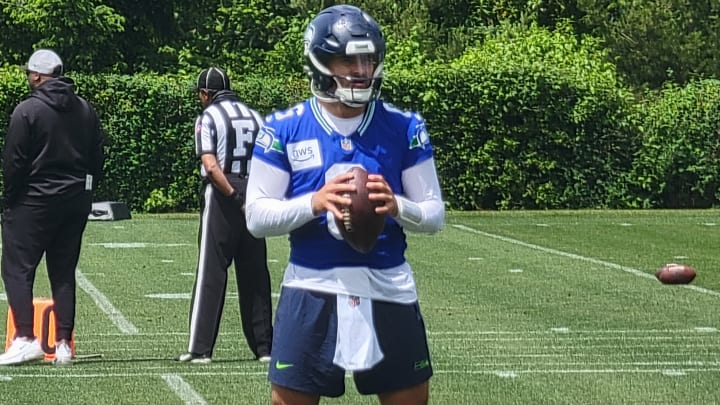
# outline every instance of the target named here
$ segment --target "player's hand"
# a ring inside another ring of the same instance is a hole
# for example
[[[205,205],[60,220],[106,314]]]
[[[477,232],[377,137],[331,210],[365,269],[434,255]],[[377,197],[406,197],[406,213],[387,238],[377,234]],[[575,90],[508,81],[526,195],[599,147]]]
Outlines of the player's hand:
[[[356,185],[346,183],[353,178],[353,174],[349,172],[338,175],[329,181],[319,190],[314,193],[311,201],[313,214],[317,216],[325,212],[331,212],[337,218],[342,218],[342,212],[337,206],[351,205],[351,199],[343,197],[343,193],[355,191]]]
[[[229,197],[234,205],[244,211],[245,199],[245,194],[244,192],[240,193],[236,188]]]
[[[396,198],[390,186],[381,174],[368,174],[368,184],[367,182],[368,196],[369,200],[382,203],[374,209],[378,215],[388,215],[395,218],[398,214],[398,207]]]

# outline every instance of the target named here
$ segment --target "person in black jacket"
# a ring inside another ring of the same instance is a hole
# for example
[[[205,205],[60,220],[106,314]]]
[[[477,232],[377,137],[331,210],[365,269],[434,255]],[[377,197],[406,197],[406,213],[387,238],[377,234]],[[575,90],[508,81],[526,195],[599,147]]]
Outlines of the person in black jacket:
[[[96,113],[88,102],[75,94],[74,83],[71,79],[63,76],[63,63],[56,53],[47,49],[40,49],[32,54],[24,68],[31,91],[30,97],[20,103],[13,111],[7,132],[2,157],[4,189],[2,201],[2,248],[1,271],[9,305],[12,310],[16,333],[7,351],[0,356],[0,365],[13,365],[44,358],[44,353],[34,331],[33,286],[37,267],[44,253],[54,303],[55,321],[55,365],[72,364],[72,351],[69,345],[74,330],[76,297],[75,273],[79,258],[82,238],[92,203],[92,191],[103,172],[105,138]]]

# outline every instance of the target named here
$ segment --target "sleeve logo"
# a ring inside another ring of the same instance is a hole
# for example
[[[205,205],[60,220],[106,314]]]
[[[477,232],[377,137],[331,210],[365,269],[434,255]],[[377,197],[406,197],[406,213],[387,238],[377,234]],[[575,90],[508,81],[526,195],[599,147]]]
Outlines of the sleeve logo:
[[[409,147],[410,149],[419,148],[425,149],[425,148],[429,143],[429,136],[426,129],[424,124],[417,125],[415,134],[411,140]]]
[[[266,153],[272,151],[283,154],[283,150],[282,146],[278,140],[276,140],[272,133],[271,128],[263,127],[259,133],[256,139],[256,145],[262,148]]]

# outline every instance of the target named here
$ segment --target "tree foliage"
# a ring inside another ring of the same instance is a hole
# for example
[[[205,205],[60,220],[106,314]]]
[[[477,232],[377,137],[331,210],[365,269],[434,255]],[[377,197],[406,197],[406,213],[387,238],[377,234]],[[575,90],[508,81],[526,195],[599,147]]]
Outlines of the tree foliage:
[[[718,61],[717,51],[720,47],[720,2],[714,1],[680,0],[576,0],[584,13],[582,22],[589,33],[604,39],[619,70],[635,85],[659,88],[667,81],[683,84],[694,78],[705,77],[720,77],[720,65]]]
[[[0,0],[0,23],[4,34],[0,39],[0,56],[6,63],[21,64],[33,49],[43,46],[55,48],[65,59],[69,68],[86,72],[132,73],[153,71],[189,73],[212,64],[222,65],[239,73],[272,73],[284,71],[288,74],[302,75],[302,32],[309,21],[320,9],[342,2],[326,0],[162,0],[149,2],[141,0]],[[619,71],[634,86],[658,89],[667,81],[683,84],[694,78],[720,77],[720,64],[716,53],[720,46],[720,2],[705,0],[453,0],[359,0],[352,3],[366,10],[381,23],[389,44],[389,62],[409,65],[434,60],[449,62],[462,55],[467,48],[479,46],[504,23],[545,26],[550,29],[569,22],[578,38],[589,35],[601,40]]]
[[[123,50],[113,39],[125,29],[125,18],[101,0],[64,1],[60,0],[3,0],[0,21],[5,28],[0,39],[0,54],[17,63],[24,62],[34,48],[45,47],[54,48],[62,55],[67,66],[89,71],[101,71],[122,57]]]

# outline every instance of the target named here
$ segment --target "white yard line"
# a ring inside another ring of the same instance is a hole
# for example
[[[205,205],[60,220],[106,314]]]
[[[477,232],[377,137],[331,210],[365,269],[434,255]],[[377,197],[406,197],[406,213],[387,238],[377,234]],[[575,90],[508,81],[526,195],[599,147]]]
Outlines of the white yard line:
[[[81,289],[86,292],[100,309],[104,312],[123,334],[127,335],[139,333],[138,329],[118,311],[104,294],[99,290],[84,276],[82,272],[78,269],[76,272],[76,280]]]
[[[136,248],[157,247],[174,247],[193,246],[192,244],[186,243],[155,243],[133,242],[107,242],[105,243],[89,243],[88,246],[101,246],[110,249]]]
[[[720,368],[712,367],[672,368],[674,369],[654,368],[645,369],[637,368],[585,368],[581,369],[565,368],[532,369],[514,370],[483,369],[477,370],[456,368],[452,369],[434,368],[434,373],[441,374],[474,374],[497,375],[502,373],[529,374],[666,374],[670,371],[681,373],[720,373]],[[41,374],[37,373],[17,374],[6,373],[0,376],[0,382],[15,379],[24,378],[37,379],[41,378],[54,379],[88,379],[121,378],[157,377],[159,373],[135,372],[116,373],[93,373],[89,374],[75,373],[59,373]],[[194,372],[188,373],[183,371],[182,375],[203,377],[210,376],[238,376],[267,378],[267,371],[257,372],[238,372],[227,370],[219,370],[217,371]]]
[[[527,370],[462,370],[458,369],[454,370],[432,370],[438,374],[470,374],[499,375],[499,373],[512,373],[516,375],[525,374],[658,374],[671,375],[670,372],[674,375],[680,376],[689,373],[716,373],[720,372],[720,368],[697,368],[675,369],[671,370],[665,369],[621,369],[549,369]]]
[[[13,379],[22,378],[43,378],[56,379],[67,378],[76,379],[125,378],[148,377],[152,378],[164,375],[156,372],[120,372],[98,373],[67,373],[59,374],[55,371],[48,374],[40,374],[36,368],[34,373],[19,373],[21,374],[6,373],[0,375],[0,379],[5,378]],[[267,378],[268,371],[254,372],[232,371],[223,370],[199,372],[183,372],[182,374],[186,376],[245,376],[252,377]],[[52,366],[50,369],[54,369]]]
[[[712,333],[717,333],[718,329],[710,327],[697,327],[685,329],[646,329],[630,330],[626,329],[590,330],[570,330],[561,333],[563,334],[654,334],[676,334],[699,333],[707,334]],[[462,331],[428,331],[428,335],[517,335],[532,334],[553,335],[562,334],[553,330],[503,331],[467,330]]]
[[[187,405],[206,405],[207,403],[204,398],[197,393],[182,377],[176,374],[163,374],[161,377],[175,394]]]
[[[462,230],[523,247],[555,255],[582,261],[602,266],[619,270],[641,277],[648,279],[656,280],[655,276],[637,269],[601,260],[575,254],[541,246],[515,239],[485,232],[463,225],[456,224],[452,227]],[[705,294],[720,297],[720,292],[699,287],[692,285],[678,285],[678,287],[687,288]]]
[[[551,342],[580,341],[649,341],[653,342],[668,341],[674,341],[696,339],[705,339],[713,336],[702,334],[691,334],[693,335],[657,336],[624,336],[620,337],[616,336],[556,336],[550,337],[544,336],[522,337],[486,337],[482,338],[474,337],[440,337],[428,338],[432,341],[443,342],[451,341],[452,342],[516,342],[547,341]],[[715,336],[713,341],[718,340]]]
[[[608,335],[616,334],[620,335],[633,334],[638,334],[642,335],[651,334],[673,334],[708,335],[718,333],[718,329],[712,328],[696,327],[698,328],[668,329],[649,329],[627,330],[623,329],[613,330],[571,330],[568,332],[560,333],[548,330],[506,331],[473,330],[453,331],[426,331],[429,336],[446,336],[507,335],[557,335],[561,336],[576,335]],[[165,331],[163,332],[139,332],[133,335],[139,337],[178,336],[186,336],[188,331]],[[83,334],[83,337],[95,337],[124,336],[128,334],[111,332],[95,333],[89,332]],[[242,332],[220,332],[219,336],[241,336]],[[84,343],[91,340],[83,339]],[[136,341],[134,336],[132,341]]]

